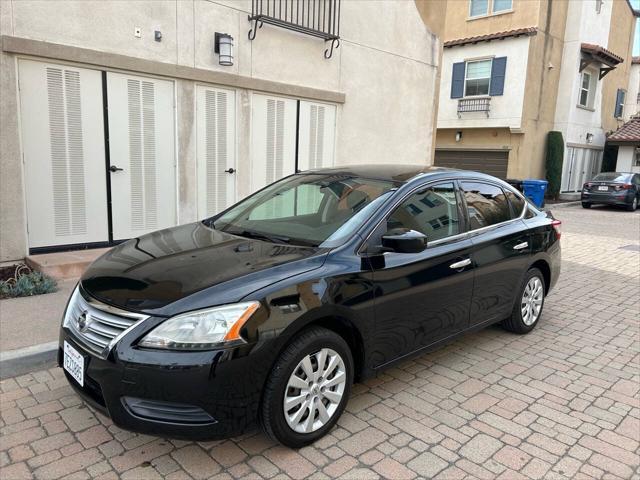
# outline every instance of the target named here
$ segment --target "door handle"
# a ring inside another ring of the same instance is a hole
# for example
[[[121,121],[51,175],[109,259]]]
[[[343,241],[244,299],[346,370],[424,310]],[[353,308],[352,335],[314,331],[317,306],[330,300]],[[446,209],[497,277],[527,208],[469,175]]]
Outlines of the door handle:
[[[234,168],[230,168],[224,171],[227,173],[232,174],[236,171]]]
[[[111,165],[109,168],[110,171],[114,173],[119,171],[123,171],[123,169],[118,167],[114,165]]]
[[[525,241],[515,245],[513,248],[515,250],[520,250],[524,249],[528,247],[528,242]]]
[[[450,268],[453,269],[457,270],[465,267],[471,264],[471,260],[472,259],[468,258],[454,263],[450,265]]]

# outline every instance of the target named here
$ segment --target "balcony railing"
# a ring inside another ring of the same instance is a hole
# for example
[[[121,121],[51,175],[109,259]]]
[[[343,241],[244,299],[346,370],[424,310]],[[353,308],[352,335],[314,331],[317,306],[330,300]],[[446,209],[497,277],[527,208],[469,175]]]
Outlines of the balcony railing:
[[[255,39],[258,30],[265,23],[301,33],[321,38],[331,44],[325,51],[325,58],[330,58],[334,48],[339,47],[340,29],[340,6],[341,0],[252,0],[252,11],[248,21],[253,23],[248,35],[250,40]]]
[[[460,99],[458,101],[458,106],[457,110],[458,118],[461,118],[462,113],[477,112],[485,112],[487,117],[489,117],[490,107],[490,103],[491,97],[482,97],[484,98]]]

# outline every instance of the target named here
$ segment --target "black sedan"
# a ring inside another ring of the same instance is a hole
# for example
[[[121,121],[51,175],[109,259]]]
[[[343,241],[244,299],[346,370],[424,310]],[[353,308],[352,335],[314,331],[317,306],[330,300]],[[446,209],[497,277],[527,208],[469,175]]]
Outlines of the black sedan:
[[[546,296],[560,275],[560,222],[537,209],[508,184],[485,174],[411,165],[380,165],[325,169],[289,175],[210,219],[152,233],[119,245],[98,259],[86,272],[69,300],[61,329],[59,362],[71,384],[88,403],[110,416],[116,425],[143,433],[207,440],[234,435],[259,422],[270,436],[293,448],[308,444],[329,432],[345,408],[352,384],[410,356],[431,350],[459,335],[499,322],[508,330],[523,335],[539,324]]]
[[[581,200],[583,208],[589,208],[594,204],[598,204],[618,206],[623,206],[629,211],[635,211],[640,201],[640,174],[613,172],[605,172],[597,175],[590,181],[584,184],[581,194]]]

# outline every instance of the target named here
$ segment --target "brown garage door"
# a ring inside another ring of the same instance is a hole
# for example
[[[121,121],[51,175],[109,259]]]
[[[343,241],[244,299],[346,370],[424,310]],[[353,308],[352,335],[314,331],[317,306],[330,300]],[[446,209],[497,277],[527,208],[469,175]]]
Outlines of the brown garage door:
[[[502,179],[506,179],[508,160],[508,151],[486,151],[482,150],[472,151],[448,150],[437,150],[435,152],[435,165],[437,166],[470,170],[486,173]]]

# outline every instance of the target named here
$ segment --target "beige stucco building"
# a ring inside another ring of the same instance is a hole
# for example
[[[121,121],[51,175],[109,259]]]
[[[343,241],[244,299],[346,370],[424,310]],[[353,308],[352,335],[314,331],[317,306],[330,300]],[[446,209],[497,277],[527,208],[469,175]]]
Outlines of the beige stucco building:
[[[444,22],[441,35],[444,44],[439,98],[435,160],[436,164],[478,169],[506,178],[544,178],[546,137],[550,130],[562,131],[565,144],[562,192],[570,196],[579,190],[583,181],[600,169],[606,134],[623,123],[623,117],[617,105],[628,85],[636,14],[626,0],[551,1],[547,0],[466,0],[442,3]]]
[[[252,0],[84,1],[0,1],[1,66],[0,85],[0,261],[15,260],[41,251],[109,245],[160,228],[192,221],[212,214],[278,178],[306,168],[364,162],[431,162],[441,45],[414,2],[325,0],[311,2]],[[233,43],[231,61],[226,55],[229,40]],[[268,23],[275,19],[283,20],[286,28]],[[263,23],[256,28],[257,14]]]

